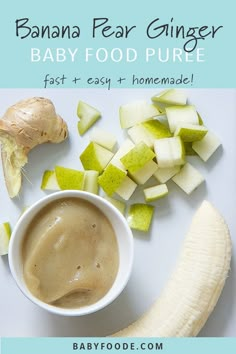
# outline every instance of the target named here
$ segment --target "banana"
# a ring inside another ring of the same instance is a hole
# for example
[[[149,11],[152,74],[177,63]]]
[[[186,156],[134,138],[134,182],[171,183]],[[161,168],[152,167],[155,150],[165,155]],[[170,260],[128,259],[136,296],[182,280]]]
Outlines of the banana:
[[[182,250],[175,270],[170,278],[159,299],[157,299],[148,312],[135,322],[128,327],[112,335],[115,337],[193,337],[197,335],[204,325],[216,304],[224,286],[230,268],[231,252],[231,241],[228,228],[224,220],[217,210],[208,202],[205,200],[195,214],[189,231],[184,242]]]

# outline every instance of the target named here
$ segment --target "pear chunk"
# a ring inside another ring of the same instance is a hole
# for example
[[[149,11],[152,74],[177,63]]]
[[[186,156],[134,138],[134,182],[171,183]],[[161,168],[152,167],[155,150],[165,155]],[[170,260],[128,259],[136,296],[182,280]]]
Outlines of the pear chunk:
[[[132,204],[129,209],[128,214],[127,220],[129,225],[132,229],[135,229],[141,231],[146,232],[149,230],[153,216],[154,210],[154,206],[149,205],[141,203],[136,203],[138,204]]]
[[[180,137],[170,137],[172,138],[167,138],[156,140],[155,139],[154,145],[154,149],[156,154],[158,166],[161,168],[164,168],[173,167],[177,165],[183,165],[185,162],[185,156],[184,147]]]
[[[145,143],[141,142],[138,144],[125,155],[120,159],[122,163],[125,167],[130,173],[134,173],[141,169],[141,168],[145,166],[146,163],[152,160],[155,156],[154,152],[153,152]]]
[[[154,105],[142,100],[139,100],[120,106],[119,112],[121,128],[126,129],[124,128],[129,128],[137,124],[159,115],[160,114],[158,109]]]
[[[155,103],[160,103],[168,105],[186,105],[187,99],[187,98],[184,92],[180,90],[176,89],[170,89],[162,91],[160,94],[152,97],[152,101]]]
[[[175,130],[174,136],[179,136],[182,140],[184,142],[192,142],[202,140],[205,135],[207,134],[208,130],[207,128],[202,125],[184,124],[180,124],[176,127],[178,128]]]
[[[85,175],[84,184],[83,190],[94,194],[98,194],[98,175],[99,175],[98,171],[88,170],[89,171],[85,171]]]
[[[126,201],[130,199],[130,198],[133,194],[137,186],[137,184],[131,179],[127,175],[121,184],[116,191],[116,194],[120,196],[122,199],[126,200]]]
[[[106,168],[103,173],[99,176],[98,181],[99,184],[108,196],[112,196],[113,194],[119,187],[125,178],[127,173],[123,170],[117,167],[110,163]]]
[[[43,175],[41,185],[41,189],[44,190],[54,190],[52,191],[60,190],[60,188],[58,184],[56,175],[55,171],[50,170],[46,170]]]
[[[181,168],[180,172],[175,175],[172,179],[187,195],[191,194],[200,184],[204,182],[204,178],[198,170],[189,163],[187,163]]]
[[[2,256],[8,254],[9,240],[10,240],[11,232],[11,228],[9,223],[7,222],[3,222],[5,223],[0,224],[0,256]]]
[[[167,195],[168,193],[168,189],[166,185],[167,184],[162,184],[147,188],[146,188],[143,190],[146,202],[148,202],[156,200],[161,198]]]
[[[111,159],[114,155],[112,152],[105,148],[93,142],[91,142],[82,153],[80,157],[81,162],[85,170],[94,170],[99,172],[100,173],[103,171],[108,164]]]
[[[221,144],[220,140],[219,139],[216,135],[209,131],[201,141],[194,142],[192,145],[193,150],[199,155],[202,160],[206,162],[213,154],[218,148]]]
[[[55,173],[58,184],[61,190],[83,190],[84,184],[84,172],[60,166],[56,166],[55,169]]]
[[[169,126],[171,133],[174,133],[176,129],[177,129],[179,124],[190,124],[199,125],[199,118],[195,108],[193,105],[187,105],[185,106],[175,106],[167,107],[166,110],[166,115],[168,120]]]
[[[77,115],[80,120],[79,119],[78,126],[78,130],[80,135],[83,135],[97,120],[101,117],[101,113],[96,109],[93,107],[82,101],[79,101],[77,109]]]

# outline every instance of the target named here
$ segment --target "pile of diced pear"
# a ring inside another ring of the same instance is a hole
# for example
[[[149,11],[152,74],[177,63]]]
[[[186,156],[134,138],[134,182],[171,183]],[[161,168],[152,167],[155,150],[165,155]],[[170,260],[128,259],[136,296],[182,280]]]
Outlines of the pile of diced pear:
[[[112,203],[123,213],[125,212],[125,201],[129,201],[138,186],[142,185],[145,203],[130,204],[127,219],[130,227],[142,231],[148,231],[153,217],[154,206],[148,203],[164,197],[168,194],[167,181],[172,180],[189,196],[204,180],[202,174],[186,160],[186,156],[191,155],[199,156],[203,161],[207,161],[221,144],[219,138],[206,127],[194,105],[187,103],[187,97],[183,91],[176,89],[170,89],[162,92],[152,98],[152,103],[142,100],[136,101],[120,106],[119,113],[121,128],[126,130],[128,136],[116,150],[117,140],[113,133],[94,127],[90,135],[90,142],[79,157],[85,171],[80,171],[58,166],[52,171],[45,171],[42,180],[41,189],[53,190],[76,189],[98,194],[100,186],[105,193],[104,197]],[[82,135],[87,132],[102,115],[98,110],[84,102],[79,101],[77,112],[79,118],[78,125],[79,134]],[[147,187],[147,182],[154,176],[154,185]]]

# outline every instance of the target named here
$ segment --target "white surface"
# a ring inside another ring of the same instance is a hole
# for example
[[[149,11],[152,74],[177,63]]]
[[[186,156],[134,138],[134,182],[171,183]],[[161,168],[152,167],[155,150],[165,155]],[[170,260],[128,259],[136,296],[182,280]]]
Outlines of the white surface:
[[[105,309],[90,315],[78,318],[61,317],[47,313],[34,305],[20,292],[10,274],[7,257],[0,258],[0,277],[1,281],[0,302],[0,336],[104,336],[122,328],[136,319],[152,304],[163,288],[174,266],[184,237],[194,212],[204,198],[209,200],[224,216],[229,226],[234,245],[236,240],[236,209],[235,205],[236,187],[236,90],[222,89],[194,89],[186,91],[191,103],[195,104],[205,123],[221,140],[223,144],[207,163],[195,158],[188,159],[205,176],[206,181],[189,197],[172,182],[168,183],[169,196],[152,204],[156,206],[155,217],[149,234],[134,233],[135,237],[134,269],[129,283],[119,298]],[[115,134],[120,142],[126,137],[119,127],[118,111],[119,105],[138,99],[148,99],[160,90],[91,90],[82,89],[74,90],[0,90],[0,117],[8,106],[21,99],[37,95],[44,96],[52,99],[59,114],[68,122],[70,137],[66,142],[58,145],[46,145],[38,147],[30,153],[29,162],[24,171],[26,176],[20,197],[12,201],[8,198],[1,170],[0,179],[0,222],[9,220],[13,226],[23,208],[46,194],[40,190],[41,177],[44,169],[51,169],[57,164],[73,168],[81,168],[79,154],[88,143],[89,132],[81,138],[77,132],[76,106],[80,99],[93,105],[103,113],[103,117],[96,125]],[[199,336],[219,337],[236,336],[236,269],[235,262],[236,252],[234,247],[230,275],[216,308]],[[144,201],[142,192],[138,189],[132,201]]]

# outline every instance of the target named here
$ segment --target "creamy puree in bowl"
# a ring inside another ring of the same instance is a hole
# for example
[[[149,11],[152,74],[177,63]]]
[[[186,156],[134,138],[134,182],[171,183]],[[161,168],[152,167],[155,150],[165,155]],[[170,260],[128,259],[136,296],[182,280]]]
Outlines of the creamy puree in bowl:
[[[102,211],[89,202],[82,199],[70,197],[57,200],[52,202],[41,210],[33,219],[27,229],[22,244],[22,252],[25,283],[32,294],[42,301],[55,306],[66,308],[77,308],[95,303],[105,295],[112,286],[117,274],[119,263],[119,254],[117,240],[113,229],[109,221]]]

